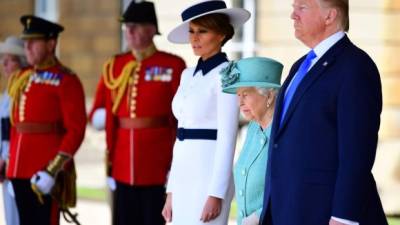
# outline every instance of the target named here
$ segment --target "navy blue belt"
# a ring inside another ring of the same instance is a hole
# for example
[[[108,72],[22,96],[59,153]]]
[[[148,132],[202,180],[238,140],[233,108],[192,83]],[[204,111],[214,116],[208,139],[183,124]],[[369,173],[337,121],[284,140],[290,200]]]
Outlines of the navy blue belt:
[[[192,129],[178,128],[176,137],[177,135],[178,140],[182,141],[186,139],[193,139],[212,140],[216,140],[217,138],[217,130],[215,129]]]
[[[1,141],[9,141],[10,137],[10,118],[8,117],[4,118],[1,118]]]

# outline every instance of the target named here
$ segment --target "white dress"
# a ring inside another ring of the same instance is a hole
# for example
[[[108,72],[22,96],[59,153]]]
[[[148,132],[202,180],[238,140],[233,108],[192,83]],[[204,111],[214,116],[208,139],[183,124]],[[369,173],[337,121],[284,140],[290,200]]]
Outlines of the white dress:
[[[172,225],[195,225],[205,224],[200,220],[203,209],[208,196],[213,196],[223,199],[221,215],[206,224],[211,225],[227,225],[230,206],[234,191],[232,173],[232,168],[238,123],[239,113],[236,96],[222,92],[219,72],[228,65],[228,62],[223,62],[211,70],[204,77],[200,69],[193,77],[194,68],[188,68],[183,71],[180,84],[172,104],[173,112],[178,121],[178,127],[188,129],[217,129],[217,140],[200,140],[186,139],[182,141],[176,140],[173,152],[173,159],[166,192],[172,192]]]
[[[19,219],[18,210],[14,196],[9,192],[13,192],[13,188],[10,180],[5,179],[2,184],[5,215],[6,225],[19,225]],[[4,92],[0,101],[0,119],[5,118],[9,118],[10,106],[10,98],[6,90]],[[9,156],[9,140],[2,140],[1,125],[2,125],[0,122],[0,139],[1,140],[0,147],[0,158],[4,160],[8,160]]]

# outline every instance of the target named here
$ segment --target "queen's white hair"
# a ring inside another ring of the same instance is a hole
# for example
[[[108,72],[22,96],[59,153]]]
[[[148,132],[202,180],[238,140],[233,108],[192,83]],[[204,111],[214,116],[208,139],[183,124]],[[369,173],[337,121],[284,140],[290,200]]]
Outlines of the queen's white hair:
[[[270,92],[272,92],[274,95],[275,96],[278,90],[277,88],[273,88],[259,87],[255,87],[255,88],[260,95],[267,97]]]

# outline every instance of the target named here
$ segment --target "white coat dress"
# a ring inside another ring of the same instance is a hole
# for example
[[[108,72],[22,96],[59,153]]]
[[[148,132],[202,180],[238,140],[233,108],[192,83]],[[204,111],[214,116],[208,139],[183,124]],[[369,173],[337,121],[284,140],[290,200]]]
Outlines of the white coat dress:
[[[172,225],[227,225],[230,207],[234,191],[232,173],[232,168],[238,123],[239,113],[236,95],[222,93],[220,71],[227,66],[229,62],[223,62],[204,75],[200,69],[193,77],[195,68],[188,68],[183,71],[180,85],[173,100],[172,106],[173,112],[178,121],[178,127],[188,129],[217,129],[217,140],[200,140],[186,139],[182,141],[177,139],[174,146],[172,163],[166,192],[172,192]],[[215,219],[207,223],[200,221],[201,215],[208,196],[213,196],[223,199],[221,214]]]

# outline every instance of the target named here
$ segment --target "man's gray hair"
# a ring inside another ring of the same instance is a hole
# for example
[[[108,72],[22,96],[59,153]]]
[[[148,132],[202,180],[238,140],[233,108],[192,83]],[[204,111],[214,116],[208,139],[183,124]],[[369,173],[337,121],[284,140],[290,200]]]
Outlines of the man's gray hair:
[[[340,24],[342,29],[347,32],[348,30],[349,32],[349,0],[316,0],[319,1],[323,5],[327,5],[327,6],[336,8],[338,11],[338,16],[340,20]]]

